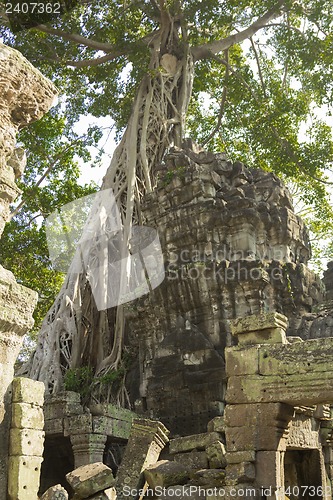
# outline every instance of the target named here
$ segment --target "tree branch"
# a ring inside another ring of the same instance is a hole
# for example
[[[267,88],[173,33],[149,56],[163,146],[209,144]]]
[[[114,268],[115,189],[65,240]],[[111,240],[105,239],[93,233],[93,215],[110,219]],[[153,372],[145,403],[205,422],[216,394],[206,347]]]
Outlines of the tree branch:
[[[263,91],[264,96],[266,97],[266,87],[263,76],[260,62],[259,55],[255,46],[255,44],[252,37],[250,37],[251,44],[255,57],[257,65],[259,77]]]
[[[69,60],[65,60],[61,58],[56,54],[52,56],[46,57],[37,57],[36,59],[38,60],[52,62],[67,66],[79,68],[96,66],[105,62],[110,61],[118,57],[127,55],[125,52],[121,53],[120,50],[118,54],[113,53],[107,54],[104,56],[97,58],[83,60],[79,61]]]
[[[53,169],[58,162],[62,158],[65,153],[81,140],[84,136],[80,136],[82,137],[79,137],[64,149],[60,154],[56,155],[56,156],[49,166],[42,175],[37,182],[34,187],[39,187],[40,185],[47,176]],[[28,194],[27,194],[25,199],[22,200],[18,205],[9,215],[7,222],[11,221],[20,211],[27,202],[29,200],[26,200],[32,196]]]
[[[33,28],[40,31],[63,38],[65,40],[72,41],[77,44],[83,45],[91,48],[95,50],[101,50],[107,53],[113,52],[116,48],[113,44],[105,43],[93,40],[82,36],[78,34],[70,33],[64,31],[59,29],[52,28],[42,24],[41,24]]]
[[[119,51],[117,54],[111,53],[101,57],[97,58],[78,61],[66,60],[64,61],[59,58],[58,61],[65,65],[78,68],[91,67],[96,66],[98,65],[114,59],[117,57],[123,56],[127,54],[127,52],[123,52]]]
[[[157,30],[146,35],[134,43],[128,44],[126,50],[120,50],[114,45],[95,41],[81,36],[77,34],[68,33],[61,30],[50,28],[44,25],[39,25],[34,28],[49,34],[57,36],[75,43],[84,45],[95,50],[103,50],[106,54],[100,57],[78,61],[68,60],[64,60],[58,57],[48,58],[43,59],[56,62],[70,66],[80,68],[96,66],[105,62],[110,61],[118,57],[125,56],[129,54],[133,46],[139,44],[149,45],[154,38],[159,34],[160,30]]]
[[[254,35],[258,31],[266,26],[272,20],[280,16],[282,8],[285,4],[285,0],[279,0],[275,5],[246,29],[223,39],[192,48],[192,53],[194,60],[206,59],[211,57],[211,55],[219,53],[238,43],[240,43]]]

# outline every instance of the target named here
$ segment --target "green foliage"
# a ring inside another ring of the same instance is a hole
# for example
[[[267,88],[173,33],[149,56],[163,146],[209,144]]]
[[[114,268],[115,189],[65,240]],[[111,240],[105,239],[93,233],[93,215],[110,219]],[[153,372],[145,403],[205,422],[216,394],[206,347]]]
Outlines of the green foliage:
[[[110,371],[105,374],[95,377],[93,369],[89,366],[84,366],[77,368],[67,370],[64,376],[64,386],[65,390],[72,391],[79,393],[81,397],[81,401],[84,403],[88,402],[91,396],[93,389],[97,383],[100,387],[100,391],[103,391],[103,389],[112,390],[113,383],[119,385],[126,372],[125,366],[123,364],[119,369]]]
[[[96,382],[97,380],[100,384],[108,386],[112,384],[114,382],[121,380],[125,374],[125,369],[126,368],[122,367],[118,369],[111,371],[95,379]]]
[[[76,392],[80,394],[82,399],[85,399],[90,396],[92,383],[93,383],[94,377],[92,368],[88,366],[83,366],[83,367],[72,369],[67,370],[64,377],[64,384],[65,390],[72,391]]]

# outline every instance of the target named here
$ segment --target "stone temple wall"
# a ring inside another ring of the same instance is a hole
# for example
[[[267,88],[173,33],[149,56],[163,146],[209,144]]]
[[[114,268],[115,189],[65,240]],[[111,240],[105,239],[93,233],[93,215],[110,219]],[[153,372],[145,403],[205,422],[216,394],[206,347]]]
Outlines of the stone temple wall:
[[[239,162],[231,163],[224,154],[215,154],[193,149],[174,149],[167,157],[164,164],[159,167],[160,179],[157,189],[146,197],[142,208],[146,225],[157,227],[164,253],[166,276],[164,282],[147,297],[130,306],[129,328],[132,343],[137,343],[139,352],[140,387],[136,410],[159,418],[173,433],[181,435],[205,431],[208,420],[223,412],[226,383],[224,360],[224,348],[233,343],[229,329],[229,319],[272,312],[282,313],[289,318],[288,334],[299,335],[304,315],[312,314],[313,307],[321,301],[323,288],[320,279],[306,267],[311,252],[307,231],[302,221],[294,212],[291,198],[285,186],[274,174],[257,169],[250,169]]]
[[[40,118],[50,107],[57,92],[54,86],[18,52],[0,43],[0,237],[9,214],[10,205],[19,194],[19,190],[15,184],[15,179],[22,174],[25,164],[25,155],[21,148],[15,148],[16,134],[19,129]],[[14,364],[20,349],[24,335],[33,324],[32,314],[37,300],[37,294],[17,283],[12,273],[0,266],[0,488],[1,492],[6,492],[9,443],[11,384],[14,373]]]

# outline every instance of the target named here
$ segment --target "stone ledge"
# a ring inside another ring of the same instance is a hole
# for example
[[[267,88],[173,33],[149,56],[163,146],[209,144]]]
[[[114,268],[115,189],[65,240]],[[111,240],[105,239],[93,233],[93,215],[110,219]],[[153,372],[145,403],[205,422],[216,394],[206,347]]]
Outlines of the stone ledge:
[[[251,315],[246,317],[238,318],[234,320],[230,320],[231,331],[233,335],[237,335],[252,332],[259,332],[263,330],[278,328],[287,329],[288,325],[288,319],[283,315],[279,313],[274,312],[270,313],[255,315]]]

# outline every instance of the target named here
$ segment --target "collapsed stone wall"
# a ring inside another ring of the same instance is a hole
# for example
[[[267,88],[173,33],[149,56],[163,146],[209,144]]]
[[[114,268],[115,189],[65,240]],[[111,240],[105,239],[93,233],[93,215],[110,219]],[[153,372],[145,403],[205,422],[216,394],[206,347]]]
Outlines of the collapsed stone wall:
[[[224,361],[224,348],[232,342],[227,321],[233,318],[276,311],[287,316],[289,320],[288,334],[303,336],[302,318],[322,299],[323,286],[319,278],[306,267],[311,254],[308,233],[302,221],[294,212],[291,198],[285,186],[274,174],[258,169],[250,169],[241,163],[228,160],[225,154],[213,154],[193,148],[172,150],[159,168],[160,181],[155,191],[146,196],[142,208],[146,224],[157,228],[164,253],[166,277],[163,283],[147,297],[129,306],[129,328],[132,344],[137,342],[139,353],[140,386],[136,409],[160,418],[175,434],[182,435],[204,431],[209,420],[223,412],[226,383]]]
[[[15,183],[15,179],[22,174],[25,166],[25,156],[23,150],[15,147],[17,130],[40,118],[50,107],[57,92],[54,86],[45,78],[18,52],[0,43],[0,63],[1,67],[0,78],[0,237],[2,233],[9,214],[10,206],[20,192]],[[25,287],[17,284],[12,273],[0,266],[0,488],[4,493],[7,489],[7,473],[10,419],[11,384],[14,373],[14,364],[20,349],[24,335],[33,324],[32,314],[37,300],[37,294]]]

